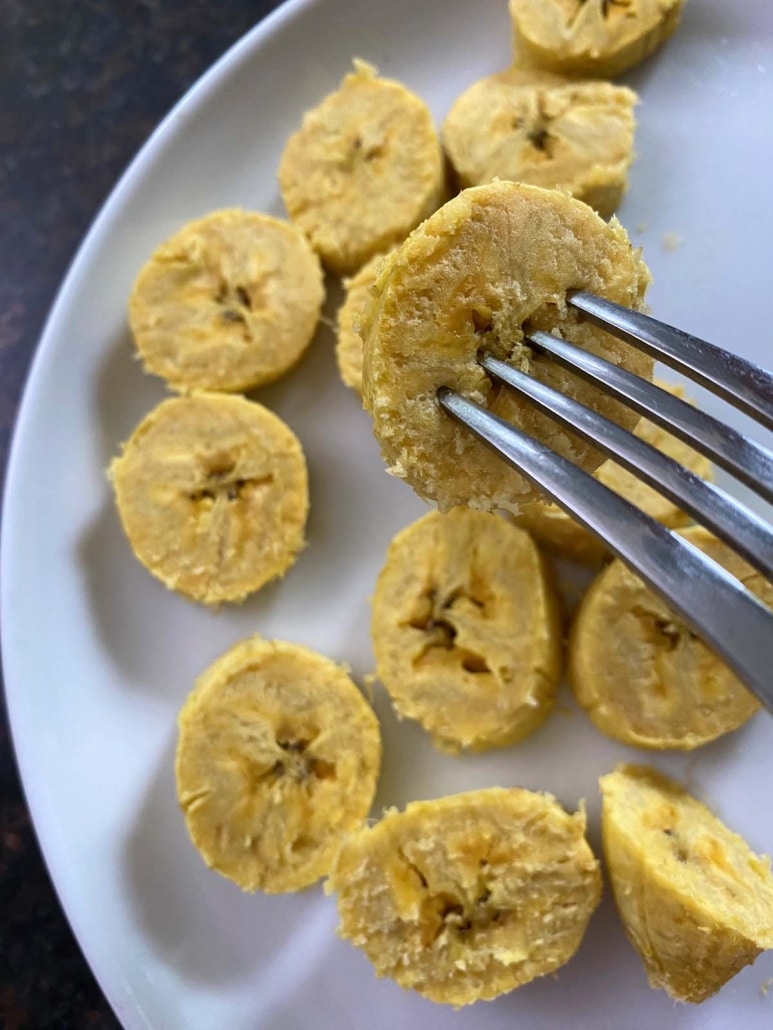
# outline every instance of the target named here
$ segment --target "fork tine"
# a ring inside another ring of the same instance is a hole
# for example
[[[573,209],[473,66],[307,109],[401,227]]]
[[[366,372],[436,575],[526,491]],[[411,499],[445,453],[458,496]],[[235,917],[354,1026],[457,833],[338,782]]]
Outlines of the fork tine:
[[[513,467],[550,495],[554,501],[583,524],[644,580],[732,669],[754,695],[773,713],[773,613],[737,580],[699,550],[644,513],[604,485],[537,440],[451,390],[443,388],[438,391],[438,401],[444,410],[497,452]]]
[[[535,350],[548,354],[557,362],[598,385],[626,403],[641,414],[663,426],[744,483],[766,500],[773,504],[773,453],[715,418],[620,367],[614,365],[551,334],[536,331],[526,336],[526,340]]]
[[[554,501],[596,535],[676,611],[686,624],[708,643],[772,714],[773,704],[773,614],[740,583],[707,556],[541,443],[455,392],[442,387],[437,396],[442,408],[495,450],[507,462],[552,497]]]
[[[592,322],[633,346],[643,350],[709,389],[752,417],[769,429],[773,429],[773,375],[760,367],[696,337],[642,313],[634,311],[586,291],[575,291],[567,297],[568,303],[582,313]]]
[[[773,531],[764,520],[714,485],[705,481],[647,443],[606,418],[530,376],[491,356],[481,356],[479,363],[489,375],[529,397],[537,406],[604,451],[706,526],[773,582]]]

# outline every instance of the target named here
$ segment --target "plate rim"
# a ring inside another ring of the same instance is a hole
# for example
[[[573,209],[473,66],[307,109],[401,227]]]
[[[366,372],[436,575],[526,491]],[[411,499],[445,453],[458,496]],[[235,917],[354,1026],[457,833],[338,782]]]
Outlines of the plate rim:
[[[23,741],[17,737],[16,716],[24,712],[22,689],[30,679],[19,643],[29,634],[28,624],[13,616],[13,602],[25,588],[16,569],[28,565],[11,556],[20,554],[14,545],[25,542],[23,515],[15,499],[28,478],[20,465],[40,427],[40,418],[32,419],[49,362],[61,352],[51,337],[59,335],[56,328],[80,289],[78,283],[95,247],[115,230],[123,206],[145,187],[144,180],[168,146],[174,147],[180,133],[184,133],[206,104],[236,75],[243,73],[249,62],[262,62],[285,30],[292,29],[310,13],[327,9],[329,0],[287,0],[256,24],[211,64],[166,114],[115,181],[74,254],[41,331],[21,395],[9,452],[0,530],[0,634],[6,678],[6,701],[12,746],[36,836],[53,885],[80,949],[118,1019],[127,1027],[154,1025],[150,1012],[123,977],[122,965],[108,946],[110,937],[99,933],[99,923],[79,896],[79,877],[68,874],[59,855],[57,866],[69,889],[63,892],[52,872],[47,853],[58,854],[63,828],[52,816],[52,806],[37,764],[29,759],[31,749],[28,718]],[[75,918],[63,900],[66,896],[74,907]],[[42,835],[38,826],[40,818],[48,825]],[[88,934],[91,946],[86,949],[82,932]],[[4,647],[14,640],[10,657]],[[9,514],[15,514],[14,525],[9,525]],[[21,752],[27,753],[26,766]]]
[[[131,992],[118,974],[110,955],[86,944],[81,919],[50,858],[53,830],[40,816],[43,806],[41,787],[37,785],[32,763],[18,728],[15,699],[24,677],[13,640],[16,635],[11,596],[16,580],[15,561],[18,519],[13,518],[25,444],[35,424],[32,417],[36,389],[55,337],[55,327],[93,247],[109,227],[112,220],[146,168],[195,113],[211,93],[255,55],[276,32],[325,0],[283,0],[232,44],[197,79],[169,109],[130,160],[99,207],[63,275],[41,329],[23,384],[9,444],[0,515],[0,659],[3,675],[3,701],[8,722],[11,751],[33,831],[48,876],[64,916],[83,957],[117,1020],[124,1027],[141,1024],[150,1026],[142,1009],[135,1003],[133,1011],[124,1011],[133,1001]]]

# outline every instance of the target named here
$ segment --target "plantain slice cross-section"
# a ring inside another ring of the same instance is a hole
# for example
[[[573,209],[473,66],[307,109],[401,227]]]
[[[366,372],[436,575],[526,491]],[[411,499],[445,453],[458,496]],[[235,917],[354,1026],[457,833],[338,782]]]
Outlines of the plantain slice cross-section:
[[[158,248],[142,270],[133,289],[129,307],[131,329],[146,370],[162,377],[177,391],[206,390],[240,392],[268,383],[283,375],[301,359],[314,335],[325,294],[319,260],[302,234],[286,222],[258,213],[229,208],[190,223]]]
[[[526,329],[554,330],[578,346],[646,378],[652,378],[652,360],[582,319],[567,305],[567,292],[582,288],[634,309],[641,309],[650,274],[619,223],[607,223],[583,203],[564,194],[527,185],[500,181],[463,191],[423,223],[383,265],[375,286],[376,298],[363,323],[363,399],[389,470],[446,511],[459,504],[482,510],[504,509],[517,513],[521,505],[539,496],[535,488],[444,412],[437,398],[439,388],[450,387],[592,472],[601,462],[602,455],[511,391],[494,385],[478,362],[478,353],[486,351],[633,430],[639,416],[553,362],[532,352],[523,339]]]
[[[548,70],[609,78],[617,76],[640,62],[667,40],[677,28],[684,0],[508,0],[514,31],[516,57],[528,60]]]
[[[455,101],[442,127],[444,147],[462,187],[484,184],[498,178],[563,190],[594,207],[604,218],[610,217],[622,199],[633,154],[636,94],[629,89],[598,81],[577,81],[537,70],[513,68],[476,82]]]
[[[345,297],[337,315],[337,332],[336,357],[340,376],[345,385],[362,395],[362,374],[363,352],[362,326],[368,311],[374,299],[374,285],[384,260],[385,255],[377,254],[364,265],[356,275],[344,281]]]
[[[537,541],[559,557],[589,565],[600,564],[608,554],[606,547],[599,539],[561,509],[558,505],[537,501],[523,507],[516,522],[527,529]],[[640,479],[612,460],[607,460],[593,473],[600,482],[664,525],[670,528],[682,528],[690,525],[691,519],[670,500],[648,486]],[[712,480],[712,466],[707,458],[653,422],[642,418],[635,430],[635,435],[704,479]],[[680,398],[685,398],[682,386],[656,381],[656,385]]]
[[[134,554],[148,570],[170,588],[190,598],[209,604],[240,600],[291,567],[304,543],[304,531],[309,504],[306,464],[299,440],[280,418],[260,405],[232,395],[200,393],[164,401],[141,422],[109,469],[120,517]]]
[[[328,872],[343,834],[356,828],[368,814],[373,798],[380,764],[381,744],[377,718],[350,677],[330,660],[300,645],[252,637],[232,647],[202,674],[180,713],[176,766],[178,796],[191,839],[207,864],[245,890],[281,893],[304,889]]]
[[[552,972],[568,961],[579,947],[589,919],[599,900],[601,887],[598,863],[585,839],[585,813],[567,814],[552,796],[519,789],[491,788],[408,805],[404,812],[388,811],[379,823],[348,836],[338,854],[326,888],[337,892],[341,934],[366,953],[379,976],[386,976],[432,1000],[457,1007],[492,998]]]
[[[570,683],[579,702],[601,732],[623,743],[644,748],[690,750],[740,726],[759,709],[759,703],[730,670],[633,572],[616,559],[596,577],[585,595],[573,622],[569,650]],[[696,525],[679,533],[736,577],[768,605],[773,604],[773,587],[728,547],[703,528]]]
[[[732,831],[682,787],[651,768],[625,765],[601,779],[603,848],[614,897],[628,937],[641,958],[651,987],[665,990],[673,1000],[696,1003],[709,998],[764,950],[773,948],[773,882],[769,858],[755,855],[740,836]]]
[[[293,222],[307,235],[328,270],[338,275],[351,275],[377,253],[382,253],[398,243],[439,205],[445,191],[445,178],[442,152],[429,110],[421,99],[397,82],[378,77],[374,67],[356,60],[354,71],[346,76],[338,89],[305,115],[300,129],[290,137],[283,153],[278,173],[283,200]]]
[[[561,634],[557,607],[541,557],[529,535],[497,515],[458,508],[445,515],[432,511],[394,537],[373,596],[372,636],[378,674],[400,715],[415,719],[431,734],[436,745],[445,751],[478,750],[513,743],[536,729],[551,710],[561,671]]]

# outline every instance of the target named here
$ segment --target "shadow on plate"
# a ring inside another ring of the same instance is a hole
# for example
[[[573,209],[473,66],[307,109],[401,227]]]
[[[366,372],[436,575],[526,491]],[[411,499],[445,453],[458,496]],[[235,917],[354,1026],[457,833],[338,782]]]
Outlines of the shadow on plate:
[[[734,10],[729,7],[720,10],[718,6],[711,7],[706,4],[698,4],[687,2],[684,6],[680,23],[674,36],[644,61],[623,75],[620,81],[641,93],[645,91],[650,78],[659,76],[661,62],[666,64],[674,60],[673,49],[676,44],[682,47],[692,46],[704,52],[707,45],[717,52],[721,41],[723,46],[731,39],[745,38],[748,33]],[[680,59],[684,60],[684,55],[680,53]]]
[[[133,555],[123,531],[114,505],[107,501],[79,541],[79,560],[94,625],[105,649],[129,681],[137,687],[168,696],[170,689],[178,696],[181,677],[189,689],[199,672],[238,637],[236,632],[230,634],[226,609],[212,610],[173,593],[152,577]],[[270,608],[283,585],[282,580],[266,586],[250,600],[250,614],[257,630],[260,624],[260,613]]]
[[[170,394],[161,379],[144,373],[135,352],[128,329],[119,332],[106,344],[104,359],[97,375],[97,383],[94,401],[100,434],[100,454],[104,469],[120,451],[121,444],[126,441],[140,420]]]
[[[747,738],[756,733],[769,717],[764,710],[760,710],[739,728],[685,754],[685,762],[683,772],[678,772],[673,775],[687,790],[704,803],[720,818],[727,821],[733,829],[732,812],[725,813],[720,810],[708,784],[715,781],[722,782],[724,778],[732,776],[733,767],[745,750]]]
[[[290,977],[306,975],[314,959],[324,951],[326,941],[332,939],[335,917],[331,901],[324,898],[318,886],[302,894],[281,896],[247,895],[205,866],[189,840],[182,815],[177,805],[174,774],[174,741],[170,742],[149,786],[144,801],[127,836],[124,849],[126,890],[138,928],[160,961],[174,969],[183,979],[210,984],[223,984],[248,976],[270,993],[272,980],[280,979],[285,990]]]
[[[79,559],[95,624],[104,647],[132,683],[159,692],[171,680],[179,680],[186,657],[197,651],[204,655],[198,666],[190,667],[187,683],[219,652],[211,647],[202,652],[201,634],[221,640],[221,650],[234,641],[227,635],[226,606],[215,612],[166,590],[136,559],[123,532],[106,476],[103,507],[78,542]],[[169,395],[160,379],[144,374],[135,357],[128,331],[121,331],[110,341],[98,376],[95,402],[99,439],[100,460],[105,470],[142,418]],[[249,599],[250,614],[259,628],[261,614],[273,605],[283,585],[280,580],[265,586]],[[325,356],[327,340],[315,340],[311,350],[316,363]],[[282,382],[274,388],[274,400],[279,400],[287,387]]]
[[[724,1025],[711,1020],[713,998],[699,1006],[677,1004],[662,990],[650,988],[641,961],[627,938],[614,904],[609,884],[605,877],[601,904],[592,917],[586,934],[575,957],[552,977],[545,977],[502,999],[499,1004],[509,1007],[516,1025],[518,1015],[529,1016],[530,1025],[550,1027],[567,1026],[567,1013],[572,1012],[571,1026],[633,1027],[642,1028],[659,1025],[653,1020],[657,1005],[662,1017],[662,1025],[670,1030],[707,1025]],[[722,990],[734,994],[740,1006],[759,1002],[762,965],[748,968]],[[647,1012],[647,1022],[633,1014]],[[519,1011],[520,1000],[528,1003],[528,1007]]]
[[[683,7],[681,20],[676,32],[677,37],[699,40],[702,46],[708,42],[716,46],[721,39],[744,38],[748,34],[742,18],[738,18],[738,9],[724,4],[715,4],[711,5],[704,3],[697,4],[686,2]],[[662,53],[667,54],[668,50],[664,48]]]
[[[567,1012],[571,1011],[573,1024],[585,1026],[599,1016],[599,992],[607,995],[603,1010],[604,1026],[630,1026],[629,1017],[631,1010],[650,993],[643,970],[631,946],[626,939],[606,883],[601,904],[592,917],[584,938],[576,955],[552,976],[543,977],[503,998],[498,1004],[509,1009],[516,1021],[519,1014],[529,1019],[531,1025],[566,1026]],[[664,1022],[672,1029],[681,1025],[680,1014],[666,995],[662,994]],[[687,1023],[693,1018],[685,1011]]]
[[[294,408],[304,411],[315,406],[322,411],[328,410],[328,403],[336,401],[337,395],[342,397],[335,356],[337,312],[344,298],[344,292],[341,282],[332,276],[325,276],[325,286],[326,296],[316,333],[299,363],[283,376],[271,383],[248,392],[247,396],[273,410],[284,410],[287,415]],[[359,402],[355,398],[351,398],[356,406]]]

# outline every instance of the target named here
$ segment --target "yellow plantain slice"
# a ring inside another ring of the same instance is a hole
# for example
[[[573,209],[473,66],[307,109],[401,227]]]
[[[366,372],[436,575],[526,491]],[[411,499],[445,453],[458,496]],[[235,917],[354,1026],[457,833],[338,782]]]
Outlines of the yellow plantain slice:
[[[328,270],[340,275],[352,275],[377,253],[382,253],[399,242],[441,203],[445,187],[443,156],[429,110],[418,97],[396,81],[378,78],[376,68],[357,60],[354,71],[346,76],[338,90],[325,98],[318,107],[306,113],[301,127],[287,142],[279,168],[279,180],[284,203],[293,222],[306,234]]]
[[[362,377],[363,343],[361,327],[367,312],[375,298],[374,283],[386,255],[377,254],[366,263],[355,276],[343,282],[346,292],[344,301],[338,313],[336,355],[340,376],[345,385],[362,395]]]
[[[617,76],[646,58],[673,34],[680,20],[683,0],[509,0],[509,9],[513,25],[516,53],[548,70],[609,78]]]
[[[539,726],[551,710],[561,672],[561,632],[557,606],[539,552],[528,534],[496,515],[458,508],[446,515],[430,512],[397,535],[390,546],[373,598],[372,635],[378,674],[401,716],[416,719],[432,735],[435,745],[445,751],[481,750],[521,740]]]
[[[524,506],[516,519],[517,524],[528,530],[538,542],[560,557],[589,565],[596,565],[603,561],[608,552],[604,544],[555,504],[536,501]],[[599,481],[669,528],[681,528],[690,524],[691,518],[670,501],[612,460],[607,460],[593,473]],[[653,422],[641,419],[634,434],[706,480],[713,479],[711,462],[703,456]],[[656,381],[657,385],[678,397],[685,398],[682,386]]]
[[[442,131],[445,150],[463,188],[483,184],[498,178],[563,190],[589,204],[605,218],[611,217],[626,190],[628,172],[633,159],[636,95],[632,90],[601,81],[577,81],[537,70],[514,68],[478,81],[456,100],[445,120]]]
[[[384,264],[375,286],[377,297],[364,322],[363,399],[390,473],[406,480],[420,496],[436,501],[442,511],[460,504],[483,510],[503,509],[517,513],[521,505],[539,496],[534,487],[443,411],[436,397],[439,387],[455,389],[592,472],[603,460],[599,453],[509,390],[496,387],[476,360],[480,351],[489,352],[633,430],[639,416],[550,360],[533,353],[524,342],[524,328],[554,330],[581,347],[650,379],[652,360],[580,318],[566,303],[569,289],[586,289],[632,308],[641,308],[650,276],[644,263],[617,221],[607,224],[585,204],[559,192],[503,181],[465,190],[423,223]]]
[[[141,422],[109,470],[124,531],[138,560],[170,589],[207,604],[239,600],[289,569],[303,545],[308,505],[307,469],[300,443],[284,421],[263,407],[240,397],[201,393],[164,401]]]
[[[202,674],[180,713],[176,765],[178,797],[191,839],[207,865],[246,890],[279,893],[301,890],[328,873],[342,834],[357,827],[368,814],[375,790],[382,751],[377,717],[347,674],[330,660],[302,646],[255,636],[236,644]]]
[[[570,681],[577,700],[601,732],[625,744],[652,749],[690,750],[739,727],[758,710],[759,704],[734,675],[633,572],[616,559],[599,574],[584,597],[573,623],[569,648]],[[773,587],[731,550],[702,527],[694,526],[679,533],[735,576],[767,604],[773,604]]]
[[[641,958],[651,987],[665,990],[674,1000],[699,1003],[710,997],[763,950],[773,948],[773,879],[768,858],[755,855],[741,837],[734,833],[682,787],[646,766],[624,765],[601,779],[603,848],[615,900],[628,937]]]
[[[403,813],[391,809],[376,826],[359,830],[343,843],[325,889],[338,892],[339,933],[365,952],[379,976],[387,976],[433,1001],[459,1006],[493,998],[558,969],[571,958],[579,946],[601,891],[599,866],[584,837],[585,812],[568,815],[552,796],[519,789],[494,788],[409,804]]]
[[[133,336],[146,370],[160,376],[181,393],[198,389],[238,393],[270,382],[287,373],[301,358],[314,335],[325,294],[320,263],[302,233],[287,223],[260,213],[231,209],[217,212],[190,223],[156,250],[137,278],[130,301],[129,316]]]

